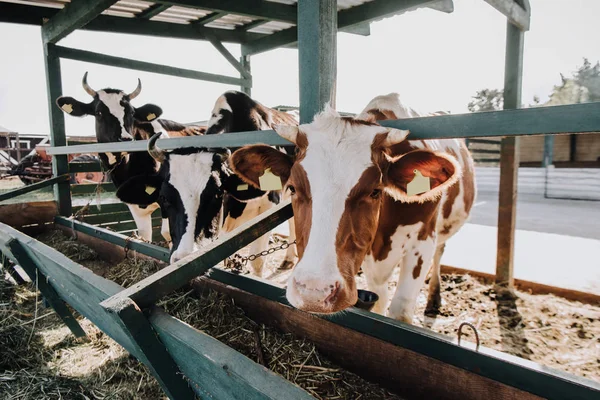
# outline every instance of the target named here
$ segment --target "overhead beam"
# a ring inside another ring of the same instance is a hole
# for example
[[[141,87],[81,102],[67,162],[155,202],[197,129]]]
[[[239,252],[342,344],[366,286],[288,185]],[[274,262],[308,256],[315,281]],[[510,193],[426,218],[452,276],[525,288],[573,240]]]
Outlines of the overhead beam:
[[[269,22],[268,20],[258,19],[256,20],[251,22],[247,24],[240,26],[235,29],[238,29],[236,30],[247,31],[265,24]]]
[[[219,19],[229,14],[225,13],[217,12],[214,12],[207,15],[196,20],[191,22],[191,24],[198,25],[202,26]]]
[[[214,82],[239,86],[242,85],[251,85],[251,82],[245,79],[220,75],[164,65],[113,56],[82,50],[59,46],[55,46],[55,54],[62,58],[105,65],[161,74],[184,78]]]
[[[50,18],[57,14],[60,10],[52,8],[42,7],[35,7],[26,5],[10,3],[0,2],[0,22],[5,23],[11,23],[33,25],[41,26],[45,18]]]
[[[172,6],[168,5],[160,4],[153,4],[153,5],[149,7],[143,11],[137,14],[136,15],[137,18],[144,19],[150,19],[158,15]]]
[[[516,0],[484,0],[489,4],[506,16],[511,23],[519,28],[523,31],[528,31],[530,28],[530,9],[528,0],[524,0],[525,8],[523,8]]]
[[[55,43],[68,35],[75,30],[84,26],[119,0],[76,0],[67,5],[46,23],[42,27],[42,38],[45,43]]]
[[[392,2],[388,0],[377,0],[344,10],[338,12],[338,30],[343,31],[351,30],[355,27],[388,16],[406,12],[422,7],[425,7],[435,3],[439,3],[439,0],[398,0]],[[297,42],[298,38],[297,27],[292,27],[249,43],[242,45],[242,53],[245,55],[251,55],[261,53],[276,48],[289,45]]]
[[[253,79],[250,73],[229,51],[215,36],[208,37],[208,39],[213,46],[241,75],[243,79],[249,80]],[[248,85],[241,85],[247,87]]]
[[[246,0],[242,1],[236,0],[179,0],[167,1],[159,0],[157,3],[181,6],[218,12],[229,14],[233,14],[256,18],[260,18],[295,24],[297,19],[297,9],[295,6],[261,0]]]

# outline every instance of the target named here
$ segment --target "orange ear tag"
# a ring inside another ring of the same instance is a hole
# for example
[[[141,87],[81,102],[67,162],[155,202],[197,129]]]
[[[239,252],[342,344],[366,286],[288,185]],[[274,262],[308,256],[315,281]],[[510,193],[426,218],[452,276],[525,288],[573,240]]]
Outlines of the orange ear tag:
[[[415,176],[411,182],[407,186],[407,195],[410,196],[421,194],[426,192],[430,190],[430,178],[423,176],[420,171],[414,169]]]
[[[277,176],[273,174],[269,168],[265,170],[263,175],[259,177],[260,190],[266,191],[281,190],[282,186],[281,179]]]

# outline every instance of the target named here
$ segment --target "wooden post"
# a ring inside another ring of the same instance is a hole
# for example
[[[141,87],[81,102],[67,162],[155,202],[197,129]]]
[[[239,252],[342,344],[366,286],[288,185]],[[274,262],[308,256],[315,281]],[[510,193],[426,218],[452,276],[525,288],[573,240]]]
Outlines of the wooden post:
[[[251,65],[250,56],[248,55],[243,55],[240,59],[240,63],[250,76],[250,80],[252,76],[251,73]],[[242,85],[240,90],[249,96],[251,96],[251,87],[246,85]],[[243,76],[240,77],[243,78]]]
[[[552,165],[553,165],[553,161],[554,139],[555,139],[554,135],[545,135],[544,138],[544,153],[542,163],[542,167],[548,167]]]
[[[60,62],[59,58],[55,53],[55,45],[50,43],[43,43],[46,75],[48,99],[50,127],[50,137],[52,146],[67,146],[66,136],[64,114],[55,104],[56,99],[62,95],[62,86]],[[60,215],[66,216],[70,216],[72,212],[70,189],[69,181],[63,181],[54,186],[55,199],[56,198]],[[61,175],[68,174],[68,155],[54,155],[52,161],[53,175],[57,177]]]
[[[514,241],[515,237],[517,196],[517,184],[519,161],[519,137],[503,137],[501,144],[499,202],[496,276],[496,284],[509,287],[513,286]],[[505,73],[504,96],[504,109],[513,109],[520,108],[521,98],[523,55],[524,32],[511,23],[507,22]]]
[[[323,110],[325,103],[330,102],[331,106],[335,107],[337,56],[336,36],[337,32],[337,0],[321,0],[317,1],[298,1],[298,27],[300,106],[300,123],[310,123],[315,114]]]

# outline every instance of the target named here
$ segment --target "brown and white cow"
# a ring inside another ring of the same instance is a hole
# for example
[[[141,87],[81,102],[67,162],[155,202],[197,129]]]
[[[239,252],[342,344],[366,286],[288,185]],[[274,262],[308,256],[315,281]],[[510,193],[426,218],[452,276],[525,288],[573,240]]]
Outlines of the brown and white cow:
[[[236,173],[249,183],[256,186],[260,176],[267,167],[285,182],[285,190],[291,194],[296,224],[297,248],[299,260],[287,284],[287,300],[297,308],[314,313],[335,313],[354,305],[358,299],[355,278],[362,266],[368,280],[369,288],[381,297],[374,311],[384,313],[388,302],[388,281],[396,264],[401,266],[398,285],[388,312],[391,317],[411,323],[417,297],[433,264],[429,306],[440,305],[440,290],[439,263],[445,242],[466,222],[475,197],[473,162],[463,140],[440,140],[414,141],[406,140],[409,131],[381,127],[374,121],[384,119],[399,119],[416,116],[417,112],[402,105],[397,94],[376,97],[357,118],[340,117],[338,113],[328,108],[307,125],[275,127],[278,134],[298,145],[298,156],[294,159],[265,145],[246,146],[232,154],[231,164]],[[420,194],[407,194],[407,185],[414,179],[416,169],[430,180],[430,190]]]

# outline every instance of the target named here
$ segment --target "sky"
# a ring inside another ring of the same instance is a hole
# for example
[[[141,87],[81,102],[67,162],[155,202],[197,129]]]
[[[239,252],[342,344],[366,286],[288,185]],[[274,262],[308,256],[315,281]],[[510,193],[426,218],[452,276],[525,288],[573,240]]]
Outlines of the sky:
[[[429,9],[421,9],[371,24],[371,36],[365,37],[343,33],[338,34],[337,110],[357,113],[375,96],[397,91],[405,104],[422,111],[446,110],[455,113],[467,113],[467,105],[476,91],[486,88],[503,88],[506,18],[482,0],[454,0],[455,12],[448,14]],[[587,57],[593,62],[600,60],[600,24],[596,21],[600,11],[600,0],[529,0],[532,8],[531,29],[525,36],[523,87],[523,104],[530,104],[534,95],[545,101],[555,85],[560,84],[560,73],[568,75]],[[237,87],[73,61],[64,59],[61,63],[64,94],[86,102],[91,99],[81,87],[81,77],[89,70],[88,83],[95,89],[114,87],[129,92],[135,88],[138,76],[142,81],[143,91],[134,101],[134,105],[153,103],[163,107],[163,117],[180,122],[207,120],[217,97],[223,92]],[[0,23],[0,125],[24,133],[49,133],[48,110],[40,27]],[[107,54],[237,77],[237,71],[207,42],[81,31],[76,31],[58,44]],[[252,97],[267,106],[298,105],[298,57],[296,49],[278,49],[252,57],[253,86]],[[78,118],[66,116],[67,135],[94,135],[94,121],[92,117]],[[240,53],[239,45],[225,45],[237,57]]]

